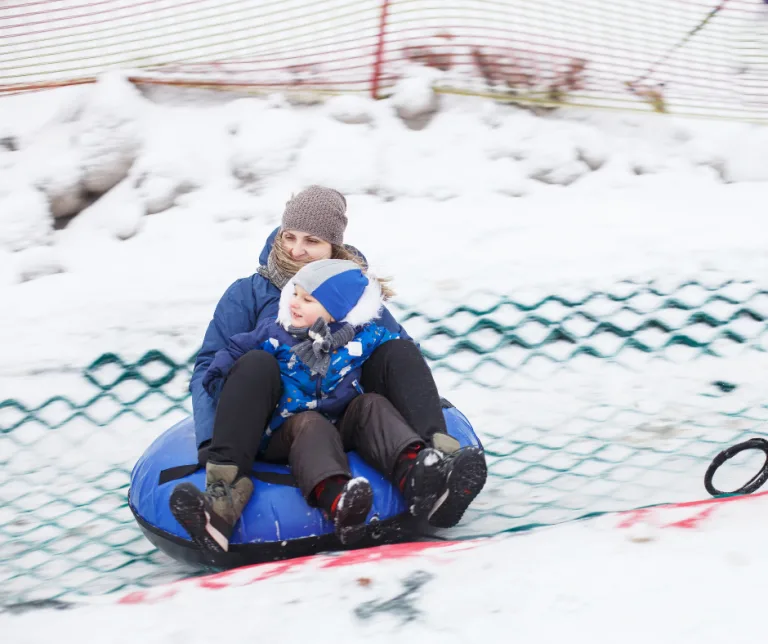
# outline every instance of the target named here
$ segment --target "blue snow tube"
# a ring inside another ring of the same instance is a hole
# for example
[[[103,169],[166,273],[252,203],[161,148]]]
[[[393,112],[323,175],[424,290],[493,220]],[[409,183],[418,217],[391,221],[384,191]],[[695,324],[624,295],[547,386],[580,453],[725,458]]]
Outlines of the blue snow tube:
[[[192,564],[226,568],[313,554],[318,552],[343,548],[333,533],[333,527],[320,510],[309,507],[298,489],[288,466],[255,462],[252,474],[254,493],[232,535],[228,552],[216,555],[200,552],[169,510],[169,497],[175,486],[187,480],[203,490],[205,486],[205,469],[198,461],[193,418],[187,418],[168,429],[152,443],[133,468],[129,491],[129,505],[144,534],[157,547],[173,558]],[[374,499],[365,538],[354,547],[367,547],[410,540],[415,537],[417,525],[406,510],[405,503],[399,491],[377,471],[363,461],[355,452],[348,452],[348,458],[352,475],[367,477],[373,489]],[[466,417],[443,399],[443,412],[449,433],[463,446],[482,446]]]

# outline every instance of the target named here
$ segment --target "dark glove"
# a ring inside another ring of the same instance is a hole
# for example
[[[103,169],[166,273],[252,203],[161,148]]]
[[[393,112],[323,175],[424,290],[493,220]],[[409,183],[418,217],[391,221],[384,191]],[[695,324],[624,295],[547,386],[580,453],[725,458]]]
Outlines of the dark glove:
[[[211,398],[217,399],[221,392],[224,380],[223,375],[220,369],[216,367],[209,368],[203,376],[202,385],[205,390]]]

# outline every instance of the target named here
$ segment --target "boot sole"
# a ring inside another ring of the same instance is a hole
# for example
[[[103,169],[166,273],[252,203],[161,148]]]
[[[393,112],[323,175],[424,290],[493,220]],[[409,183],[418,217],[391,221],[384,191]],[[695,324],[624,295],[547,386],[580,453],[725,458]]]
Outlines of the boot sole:
[[[487,467],[484,454],[479,448],[466,448],[456,456],[446,484],[446,489],[430,512],[427,522],[432,526],[440,528],[451,528],[459,523],[465,512],[484,487],[487,477]]]
[[[210,511],[206,507],[205,500],[201,492],[193,485],[189,483],[182,483],[175,488],[170,497],[169,501],[171,512],[188,534],[192,540],[200,549],[216,553],[223,553],[228,551],[228,541],[224,535],[211,525]]]
[[[445,484],[444,461],[432,467],[425,467],[422,471],[422,486],[421,493],[407,500],[409,504],[409,510],[412,516],[419,518],[429,515],[431,510],[436,506],[442,490]]]
[[[334,524],[335,531],[342,545],[349,545],[360,541],[365,535],[367,528],[365,521],[371,509],[373,500],[373,493],[370,485],[356,485],[344,494],[343,504],[337,512]]]

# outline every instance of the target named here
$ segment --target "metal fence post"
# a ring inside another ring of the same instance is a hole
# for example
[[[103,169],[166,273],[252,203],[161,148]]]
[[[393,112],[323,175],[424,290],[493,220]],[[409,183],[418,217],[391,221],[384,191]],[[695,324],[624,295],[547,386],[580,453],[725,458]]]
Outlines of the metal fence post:
[[[382,0],[380,17],[378,38],[372,77],[371,88],[371,97],[377,100],[378,96],[382,65],[388,15],[390,2],[387,0]]]

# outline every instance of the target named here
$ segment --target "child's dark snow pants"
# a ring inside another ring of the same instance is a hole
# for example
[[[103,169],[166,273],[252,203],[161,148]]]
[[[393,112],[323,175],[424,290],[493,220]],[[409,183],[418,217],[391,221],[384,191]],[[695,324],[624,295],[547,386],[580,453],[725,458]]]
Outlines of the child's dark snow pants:
[[[408,445],[428,442],[435,432],[446,432],[438,392],[430,371],[416,345],[409,341],[400,339],[387,342],[377,349],[363,366],[362,385],[367,393],[353,399],[342,418],[335,426],[319,413],[308,411],[291,417],[274,433],[262,458],[271,461],[288,461],[302,493],[307,499],[317,483],[333,475],[350,475],[345,451],[354,449],[367,462],[390,479],[397,458]],[[235,463],[243,474],[250,472],[268,422],[281,395],[279,367],[274,357],[264,351],[251,351],[240,358],[233,367],[223,387],[217,409],[208,460],[218,463]]]
[[[312,492],[318,483],[334,475],[351,476],[345,452],[353,449],[369,464],[386,477],[391,479],[398,456],[410,445],[423,442],[419,437],[405,422],[391,403],[380,394],[366,393],[355,398],[349,405],[338,425],[338,429],[320,413],[312,411],[303,412],[289,418],[271,438],[264,455],[264,460],[278,462],[288,460],[300,490],[309,503],[313,503]]]

